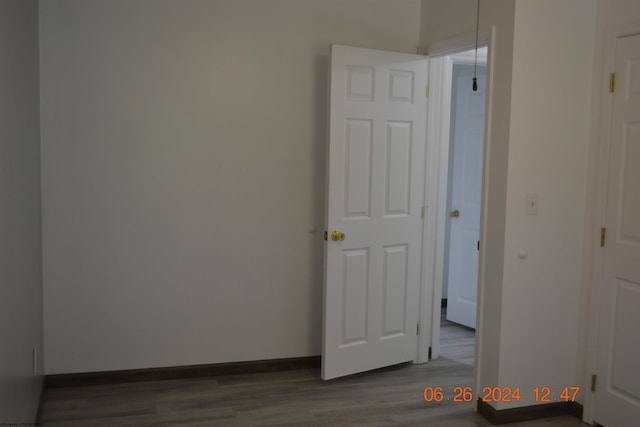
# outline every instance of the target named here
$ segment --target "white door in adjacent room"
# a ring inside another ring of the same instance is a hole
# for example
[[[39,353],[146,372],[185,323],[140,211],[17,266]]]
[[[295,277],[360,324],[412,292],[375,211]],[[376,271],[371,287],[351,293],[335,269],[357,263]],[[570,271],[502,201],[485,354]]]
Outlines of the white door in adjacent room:
[[[423,56],[333,45],[331,50],[330,117],[328,167],[327,241],[325,255],[324,324],[322,364],[322,379],[329,379],[413,360],[417,353],[417,333],[421,263],[422,221],[421,213],[423,196],[425,151],[426,91],[428,72],[428,59]]]
[[[615,56],[615,90],[613,95],[610,138],[606,217],[606,241],[604,246],[600,301],[600,314],[598,334],[597,373],[596,389],[594,397],[594,421],[607,427],[640,426],[640,189],[640,35],[617,38]]]
[[[478,90],[474,92],[472,88],[474,65],[456,64],[453,66],[452,87],[450,146],[451,165],[449,169],[450,196],[449,201],[449,244],[447,277],[447,320],[476,329],[478,268],[478,258],[483,170],[483,155],[486,79],[486,66],[477,66]]]

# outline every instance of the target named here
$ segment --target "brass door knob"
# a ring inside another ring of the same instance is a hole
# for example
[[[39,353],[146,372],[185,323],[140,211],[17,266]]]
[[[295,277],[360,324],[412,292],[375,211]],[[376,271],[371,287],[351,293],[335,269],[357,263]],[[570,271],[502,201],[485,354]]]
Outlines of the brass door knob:
[[[346,237],[344,233],[338,230],[334,230],[331,234],[331,237],[333,241],[344,241]]]
[[[460,215],[459,209],[458,211],[457,209],[452,211],[449,214],[450,217],[454,218],[458,218]]]

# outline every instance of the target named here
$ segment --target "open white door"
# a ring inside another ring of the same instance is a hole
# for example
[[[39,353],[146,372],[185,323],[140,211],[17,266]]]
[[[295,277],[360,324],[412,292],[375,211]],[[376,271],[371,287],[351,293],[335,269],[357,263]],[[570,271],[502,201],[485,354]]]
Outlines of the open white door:
[[[476,329],[478,281],[478,257],[480,226],[482,187],[486,78],[486,66],[477,66],[478,89],[475,93],[472,89],[472,81],[474,73],[474,65],[458,64],[453,66],[450,139],[452,167],[450,167],[449,230],[447,320]]]
[[[421,262],[422,220],[421,216],[424,180],[426,110],[426,88],[428,73],[428,59],[422,56],[333,45],[331,52],[330,109],[327,224],[328,238],[325,254],[324,334],[322,362],[322,379],[329,379],[413,360],[417,353],[417,332]]]
[[[606,218],[607,236],[604,248],[597,360],[597,379],[594,400],[594,421],[607,427],[617,427],[640,425],[640,192],[638,188],[640,181],[640,35],[618,38],[616,45],[616,89],[613,95]]]

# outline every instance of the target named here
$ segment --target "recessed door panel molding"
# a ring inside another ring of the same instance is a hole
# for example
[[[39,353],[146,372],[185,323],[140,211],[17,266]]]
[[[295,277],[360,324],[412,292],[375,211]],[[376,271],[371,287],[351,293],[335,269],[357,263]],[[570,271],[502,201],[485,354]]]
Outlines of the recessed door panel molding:
[[[394,70],[389,70],[388,98],[390,102],[398,103],[413,104],[414,88],[414,71]]]
[[[628,75],[629,75],[627,88],[626,92],[628,97],[640,95],[640,57],[636,57],[628,59],[627,65]]]
[[[385,203],[385,216],[407,215],[409,212],[409,204],[411,180],[411,156],[412,122],[390,121],[387,122],[386,161],[386,180]]]
[[[342,337],[341,346],[351,346],[365,343],[367,335],[367,324],[369,277],[369,253],[368,249],[354,249],[343,252],[342,300],[344,301],[342,312]]]
[[[610,387],[613,391],[618,393],[623,397],[633,400],[635,404],[640,406],[640,369],[638,369],[638,361],[640,361],[640,351],[636,342],[638,325],[640,325],[640,311],[636,308],[640,307],[640,283],[635,283],[622,279],[617,279],[616,292],[612,329],[613,337],[611,350],[612,358],[611,364]]]
[[[428,59],[422,56],[333,45],[331,51],[330,101],[326,230],[329,235],[339,235],[340,239],[327,238],[326,245],[322,378],[329,379],[413,360],[417,355],[418,338],[414,331],[418,322],[422,232],[421,208],[423,204],[427,106],[426,87],[428,76]]]
[[[384,253],[383,292],[383,302],[382,339],[404,334],[406,330],[406,321],[408,266],[408,245],[399,245],[397,246],[385,246],[383,249]]]
[[[622,205],[620,210],[621,216],[620,240],[640,244],[640,192],[638,187],[640,184],[640,123],[635,123],[626,123],[625,125],[622,155],[623,159],[622,161],[623,167],[621,171],[620,190],[622,195],[621,199]]]
[[[451,283],[456,283],[457,285],[450,288],[448,300],[456,302],[453,304],[448,304],[447,311],[447,316],[457,320],[457,323],[463,324],[467,326],[475,324],[475,319],[477,311],[477,286],[475,282],[467,279],[470,277],[477,277],[478,271],[478,267],[477,263],[472,263],[462,268],[454,269],[449,271],[449,279]],[[452,237],[451,244],[460,249],[458,255],[463,259],[474,259],[477,255],[477,231],[474,227],[468,228],[461,227]]]
[[[477,230],[472,226],[471,228],[462,228],[460,234],[460,245],[463,249],[465,258],[472,259],[477,252]],[[463,282],[463,286],[458,287],[458,295],[461,300],[472,305],[468,308],[475,313],[475,307],[477,303],[477,286],[474,286],[473,282],[466,281],[468,282]],[[471,274],[477,276],[478,272],[478,263],[472,263],[466,267],[471,270]]]
[[[347,97],[349,101],[366,102],[373,102],[374,98],[374,75],[375,71],[373,67],[363,66],[347,66]]]
[[[364,120],[350,119],[345,122],[346,135],[345,164],[345,175],[346,179],[345,192],[345,200],[344,204],[345,208],[344,216],[347,218],[361,218],[370,216],[371,186],[371,170],[373,135],[373,124],[372,120]]]
[[[463,158],[462,177],[463,185],[461,189],[462,193],[461,198],[467,203],[475,205],[481,205],[483,156],[483,149],[484,131],[483,127],[472,127],[469,129],[465,130],[463,138],[464,142]],[[478,228],[480,218],[478,216]],[[481,118],[483,124],[484,117]]]

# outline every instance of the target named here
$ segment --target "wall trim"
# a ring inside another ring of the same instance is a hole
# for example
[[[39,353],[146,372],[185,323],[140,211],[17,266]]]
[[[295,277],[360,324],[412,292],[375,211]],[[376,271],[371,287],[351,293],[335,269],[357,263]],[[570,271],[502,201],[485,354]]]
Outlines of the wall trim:
[[[493,424],[501,424],[525,421],[565,415],[571,415],[582,420],[583,406],[576,402],[558,402],[499,410],[478,398],[477,403],[477,412]]]
[[[432,56],[456,54],[466,50],[473,49],[475,46],[475,32],[469,32],[458,36],[444,40],[433,42],[426,46],[419,47],[417,52]],[[491,28],[489,31],[485,30],[479,30],[478,37],[479,44],[487,44],[491,36]]]
[[[239,374],[257,373],[283,371],[301,369],[320,368],[321,356],[311,356],[307,357],[278,359],[252,361],[168,367],[140,369],[65,374],[45,375],[45,388],[53,388],[100,385],[180,379],[221,376]]]

